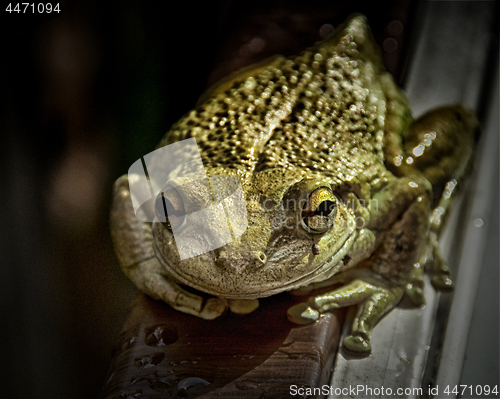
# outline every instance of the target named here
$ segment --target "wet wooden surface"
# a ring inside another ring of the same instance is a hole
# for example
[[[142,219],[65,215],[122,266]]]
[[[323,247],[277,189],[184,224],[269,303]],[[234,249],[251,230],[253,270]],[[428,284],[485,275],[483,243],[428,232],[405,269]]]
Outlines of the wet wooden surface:
[[[138,293],[130,310],[125,326],[118,339],[108,377],[101,395],[101,399],[154,398],[283,398],[290,397],[290,386],[305,387],[315,387],[328,383],[339,340],[339,317],[331,313],[325,315],[317,322],[307,326],[297,326],[286,319],[286,309],[304,298],[285,294],[262,300],[259,308],[253,313],[244,317],[232,314],[228,314],[214,321],[207,321],[177,312],[164,304]]]

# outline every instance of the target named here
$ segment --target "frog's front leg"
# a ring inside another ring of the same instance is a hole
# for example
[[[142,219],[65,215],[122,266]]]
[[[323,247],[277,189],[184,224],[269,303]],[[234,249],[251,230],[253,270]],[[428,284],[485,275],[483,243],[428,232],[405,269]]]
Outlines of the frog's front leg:
[[[419,176],[396,179],[375,196],[370,206],[371,219],[366,227],[374,229],[378,225],[383,231],[378,233],[382,235],[382,243],[372,256],[356,269],[352,269],[344,272],[349,283],[335,290],[310,298],[308,302],[297,305],[289,309],[288,314],[290,321],[302,324],[309,323],[319,318],[321,313],[345,306],[358,305],[358,310],[351,329],[351,334],[344,339],[343,344],[349,350],[366,353],[371,351],[370,337],[373,328],[379,319],[391,309],[398,304],[411,277],[412,273],[422,254],[429,228],[429,214],[431,206],[431,185],[427,180]]]
[[[357,352],[370,352],[372,348],[370,342],[371,333],[375,325],[381,317],[399,303],[403,294],[403,288],[396,286],[390,287],[379,286],[360,279],[355,279],[354,281],[338,289],[309,299],[308,303],[301,303],[289,309],[288,314],[289,320],[298,324],[306,324],[319,318],[320,314],[337,308],[358,305],[358,309],[352,325],[351,334],[344,338],[343,344],[347,349]]]
[[[156,257],[153,248],[153,238],[150,223],[140,221],[134,213],[129,185],[128,177],[126,175],[119,178],[114,185],[113,201],[111,215],[111,229],[113,241],[119,262],[124,272],[139,289],[153,298],[162,300],[177,310],[205,319],[213,319],[223,314],[229,306],[227,302],[218,298],[210,298],[206,301],[200,296],[190,293],[179,286],[167,273]]]

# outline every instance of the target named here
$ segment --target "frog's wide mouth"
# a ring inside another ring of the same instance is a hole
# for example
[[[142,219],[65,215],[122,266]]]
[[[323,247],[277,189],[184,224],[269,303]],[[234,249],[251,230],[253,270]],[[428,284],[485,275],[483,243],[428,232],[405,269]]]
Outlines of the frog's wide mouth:
[[[165,268],[168,274],[180,283],[189,286],[205,293],[219,297],[231,299],[253,299],[262,298],[299,288],[315,282],[326,280],[339,272],[343,265],[343,259],[348,254],[357,236],[357,229],[350,231],[341,247],[338,251],[312,270],[303,275],[285,282],[275,281],[264,283],[258,279],[258,274],[252,281],[247,274],[240,276],[235,276],[236,281],[223,275],[219,275],[218,278],[212,278],[200,279],[200,273],[196,274],[186,273],[182,267],[182,263],[190,260],[178,261],[175,266],[161,256],[157,256],[160,262]],[[209,269],[213,271],[217,269],[213,260],[213,256],[209,255],[211,259],[201,260],[208,255],[206,254],[199,256],[199,266],[203,265],[205,270]],[[155,241],[154,248],[157,255],[160,255]],[[208,281],[213,282],[213,284],[207,284]],[[210,264],[211,268],[207,268]]]

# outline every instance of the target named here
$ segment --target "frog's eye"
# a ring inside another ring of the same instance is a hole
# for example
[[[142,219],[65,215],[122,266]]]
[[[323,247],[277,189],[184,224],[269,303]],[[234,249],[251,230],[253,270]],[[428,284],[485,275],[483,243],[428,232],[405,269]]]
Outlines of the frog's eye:
[[[305,228],[310,231],[321,233],[329,229],[333,224],[337,212],[338,200],[337,198],[329,188],[321,187],[311,193],[302,211],[302,220]]]
[[[155,209],[156,215],[159,221],[164,224],[164,226],[170,230],[175,230],[183,226],[186,222],[186,218],[184,205],[181,195],[174,189],[170,189],[161,192],[157,197],[155,203]]]

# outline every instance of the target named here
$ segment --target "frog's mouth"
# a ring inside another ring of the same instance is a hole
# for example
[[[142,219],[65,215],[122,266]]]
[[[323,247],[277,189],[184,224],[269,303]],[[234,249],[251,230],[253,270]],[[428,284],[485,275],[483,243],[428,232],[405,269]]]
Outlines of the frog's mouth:
[[[358,234],[356,229],[352,229],[347,236],[339,250],[312,270],[294,279],[286,281],[266,281],[257,272],[254,276],[250,274],[234,275],[227,275],[221,274],[213,259],[209,260],[202,260],[207,254],[198,256],[191,273],[183,268],[183,263],[193,259],[176,262],[175,266],[166,261],[161,255],[157,257],[168,273],[178,282],[214,296],[232,299],[253,299],[262,298],[299,288],[318,281],[323,281],[342,271],[344,264],[343,260],[349,253]],[[207,276],[201,280],[199,276],[202,267]],[[155,242],[155,253],[159,252]]]

